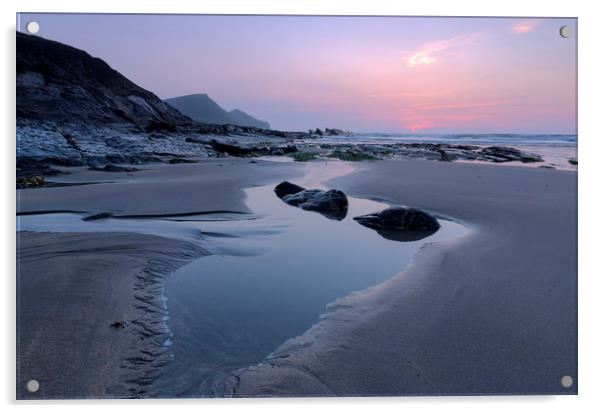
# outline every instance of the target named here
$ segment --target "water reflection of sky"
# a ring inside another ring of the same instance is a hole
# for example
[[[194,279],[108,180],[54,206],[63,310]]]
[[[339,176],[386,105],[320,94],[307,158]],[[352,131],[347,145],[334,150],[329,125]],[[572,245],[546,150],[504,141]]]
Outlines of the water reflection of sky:
[[[286,204],[275,196],[272,185],[248,189],[246,202],[252,210],[267,217],[256,221],[207,223],[204,228],[215,233],[239,234],[244,227],[247,231],[244,238],[220,238],[220,242],[233,241],[243,251],[248,247],[260,245],[267,249],[261,254],[251,256],[219,254],[199,259],[182,268],[171,276],[166,286],[175,359],[168,367],[166,383],[160,384],[164,390],[167,384],[174,391],[194,392],[201,381],[218,371],[226,371],[258,363],[285,340],[302,333],[315,323],[327,304],[350,293],[378,284],[403,270],[423,242],[398,242],[389,240],[352,220],[355,216],[380,210],[388,206],[374,201],[351,198],[347,217],[341,221],[330,220],[315,212],[304,211]],[[300,184],[307,187],[320,187],[327,179],[349,172],[351,167],[343,162],[312,163]],[[464,232],[464,227],[450,222],[442,222],[442,229],[425,241],[435,241],[453,238]],[[280,229],[269,234],[261,233],[253,234],[252,226],[256,232],[261,228]]]
[[[166,366],[165,373],[154,386],[159,395],[194,394],[203,380],[213,375],[257,363],[287,339],[301,334],[317,321],[327,304],[354,291],[362,290],[379,283],[402,271],[423,243],[454,238],[465,232],[464,226],[443,220],[441,230],[421,241],[397,242],[398,237],[380,234],[355,222],[352,217],[381,210],[389,205],[370,200],[349,198],[349,211],[342,221],[330,220],[317,213],[290,206],[275,196],[273,184],[248,188],[246,201],[253,214],[222,214],[188,217],[183,222],[164,219],[106,219],[95,221],[82,221],[82,215],[67,213],[19,216],[18,230],[70,232],[117,231],[159,235],[198,242],[215,254],[195,260],[172,274],[165,287],[172,336],[168,342],[174,354],[174,361]],[[354,168],[349,162],[329,161],[308,162],[305,176],[296,183],[308,188],[325,188],[325,181],[350,173]]]

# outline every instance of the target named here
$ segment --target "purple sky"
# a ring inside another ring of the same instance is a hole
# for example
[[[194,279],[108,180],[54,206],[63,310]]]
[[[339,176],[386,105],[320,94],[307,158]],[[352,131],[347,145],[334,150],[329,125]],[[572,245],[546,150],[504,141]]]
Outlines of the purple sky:
[[[194,93],[206,93],[226,109],[239,108],[270,123],[274,129],[297,130],[319,127],[334,127],[356,131],[413,132],[576,133],[576,19],[484,18],[359,17],[123,15],[20,14],[21,27],[33,19],[40,23],[40,36],[75,46],[103,59],[134,82],[164,98]],[[561,25],[569,25],[574,35],[566,40],[558,32]]]

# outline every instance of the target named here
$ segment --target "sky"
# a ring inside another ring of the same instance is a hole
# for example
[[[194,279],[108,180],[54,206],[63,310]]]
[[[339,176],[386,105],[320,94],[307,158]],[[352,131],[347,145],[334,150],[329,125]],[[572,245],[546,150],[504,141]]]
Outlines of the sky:
[[[270,123],[273,129],[288,130],[331,127],[360,132],[427,133],[509,133],[576,134],[576,84],[577,28],[575,19],[386,17],[148,15],[41,14],[26,13],[18,16],[18,30],[31,20],[40,24],[39,36],[71,45],[102,59],[131,80],[162,98],[167,98],[196,93],[206,93],[227,110],[237,108]],[[572,36],[564,39],[558,32],[563,24],[570,28]]]

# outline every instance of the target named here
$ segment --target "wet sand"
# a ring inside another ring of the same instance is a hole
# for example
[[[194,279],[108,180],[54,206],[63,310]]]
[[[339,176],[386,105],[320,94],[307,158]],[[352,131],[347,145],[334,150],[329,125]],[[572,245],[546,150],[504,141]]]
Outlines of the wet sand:
[[[330,306],[323,319],[306,333],[281,345],[265,363],[235,372],[223,381],[208,383],[199,389],[199,396],[296,396],[441,394],[524,393],[576,393],[576,383],[570,390],[560,387],[560,377],[571,374],[577,383],[576,358],[576,173],[565,171],[424,161],[383,161],[363,163],[358,171],[331,184],[354,196],[376,198],[396,204],[420,207],[470,226],[470,233],[457,241],[425,245],[404,273],[366,291],[342,298]],[[48,378],[54,388],[44,382],[36,397],[79,397],[85,393],[101,397],[143,397],[144,379],[151,380],[164,361],[159,353],[157,366],[131,356],[132,344],[122,333],[143,334],[147,325],[157,326],[156,337],[163,337],[156,315],[137,329],[114,330],[106,323],[127,317],[135,306],[136,276],[150,263],[156,282],[179,266],[204,252],[200,247],[184,242],[147,235],[117,234],[43,234],[21,233],[19,265],[19,346],[21,353],[19,385],[32,374]],[[82,171],[56,178],[62,182],[115,181],[92,185],[21,190],[18,212],[68,210],[92,213],[109,211],[121,214],[157,214],[220,210],[246,211],[242,188],[271,180],[292,179],[301,172],[299,165],[225,158],[187,165],[140,166],[144,170],[130,174]],[[142,368],[126,378],[126,386],[121,386],[123,370],[117,367],[123,358]],[[157,306],[158,291],[151,285],[148,307]],[[80,376],[85,365],[86,379],[75,389],[70,380]],[[72,363],[61,379],[55,372]],[[41,360],[48,361],[43,370],[34,370]]]
[[[119,214],[172,214],[205,211],[226,210],[249,212],[244,202],[244,188],[253,185],[258,185],[279,175],[291,178],[302,174],[302,165],[289,162],[283,163],[258,160],[251,164],[248,158],[201,159],[197,164],[149,164],[137,166],[140,170],[135,172],[125,173],[90,171],[86,168],[65,168],[69,174],[50,177],[48,181],[61,183],[96,182],[96,184],[20,190],[17,202],[17,213],[40,211],[66,210],[93,213],[109,211]]]
[[[162,319],[164,313],[160,293],[164,276],[204,253],[194,244],[156,236],[125,233],[47,233],[19,232],[18,236],[17,307],[17,398],[81,398],[86,395],[99,398],[124,397],[137,397],[146,383],[168,359],[159,345],[167,334]],[[38,393],[30,393],[24,388],[31,378],[41,383]],[[116,321],[126,321],[124,328],[110,326]]]
[[[217,395],[246,396],[286,396],[482,394],[575,394],[577,389],[577,175],[573,172],[525,168],[421,161],[386,161],[367,164],[353,174],[337,180],[334,184],[355,196],[385,199],[392,203],[420,207],[467,224],[471,230],[469,234],[453,242],[425,245],[403,273],[371,289],[343,298],[332,304],[322,320],[306,333],[285,343],[260,365],[238,371],[221,383],[212,383],[208,388]],[[565,374],[573,377],[574,385],[568,389],[561,387],[560,380]]]
[[[169,353],[162,344],[166,341],[165,310],[161,295],[164,277],[195,258],[208,253],[201,244],[157,236],[120,232],[44,233],[17,231],[17,253],[18,323],[17,398],[81,398],[86,396],[100,398],[144,397],[145,387],[160,374],[159,369],[168,361]],[[69,174],[53,177],[53,181],[69,183],[88,182],[107,182],[94,184],[20,190],[17,199],[17,212],[69,210],[92,214],[107,211],[123,214],[163,214],[225,210],[249,212],[244,202],[243,188],[280,176],[294,177],[302,169],[296,165],[261,161],[250,163],[248,159],[213,159],[185,165],[145,165],[134,173],[113,173],[92,171],[82,168],[68,168]],[[28,393],[24,387],[30,378],[40,381],[40,390],[36,393]],[[128,321],[124,329],[111,327],[113,321]]]

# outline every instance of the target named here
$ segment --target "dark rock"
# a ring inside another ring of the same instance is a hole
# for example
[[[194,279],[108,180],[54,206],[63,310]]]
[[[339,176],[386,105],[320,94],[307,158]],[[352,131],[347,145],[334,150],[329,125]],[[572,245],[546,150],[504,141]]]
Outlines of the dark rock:
[[[91,221],[105,219],[113,217],[113,214],[109,212],[103,212],[95,214],[82,218],[83,221]]]
[[[32,188],[36,188],[44,186],[46,182],[43,176],[34,176],[32,177],[17,179],[16,185],[17,189]]]
[[[128,322],[127,321],[123,321],[120,320],[116,321],[115,321],[109,325],[112,327],[118,329],[123,329],[127,326]]]
[[[340,220],[344,219],[347,213],[348,207],[348,201],[346,196],[342,191],[336,190],[331,190],[325,191],[317,189],[306,189],[296,193],[287,195],[281,198],[286,203],[300,208],[306,210],[315,211],[320,213],[329,219]]]
[[[359,223],[370,228],[381,230],[435,231],[439,229],[440,225],[436,218],[424,211],[414,208],[392,207],[379,212],[356,217],[353,218]]]
[[[134,172],[139,170],[139,169],[132,167],[126,167],[110,164],[108,164],[103,167],[99,167],[93,166],[89,167],[89,170],[97,171],[112,172]]]
[[[344,131],[340,129],[332,128],[325,128],[324,134],[328,136],[342,136],[349,135],[349,133]]]
[[[253,147],[246,147],[240,146],[233,144],[226,143],[215,140],[211,140],[209,143],[212,148],[216,151],[226,153],[232,156],[248,156],[254,154],[266,153],[267,154],[265,149],[260,149]]]
[[[197,163],[199,162],[195,160],[191,160],[179,157],[175,157],[169,160],[170,165],[171,164],[175,164],[192,163]]]
[[[63,172],[57,169],[52,168],[45,160],[41,161],[30,159],[22,158],[18,158],[16,164],[16,173],[17,179],[21,179],[30,178],[41,176],[52,176],[62,174]]]
[[[116,154],[110,154],[105,157],[107,163],[125,163],[127,162],[127,158],[125,156]]]
[[[304,190],[305,190],[305,188],[287,181],[284,181],[277,185],[274,189],[274,191],[281,200],[284,196],[288,195],[295,194]]]
[[[227,132],[225,125],[201,125],[197,131],[197,132],[204,135],[208,134],[219,135],[225,135]]]
[[[145,131],[148,132],[176,132],[176,128],[174,124],[162,121],[151,121],[150,123],[145,126]]]
[[[479,147],[475,145],[457,144],[451,144],[447,146],[454,149],[455,149],[471,151],[480,149]]]
[[[515,148],[507,147],[492,146],[484,148],[479,151],[479,154],[488,160],[495,162],[502,162],[519,161],[524,163],[537,162],[543,162],[543,160],[538,154],[527,153]]]

